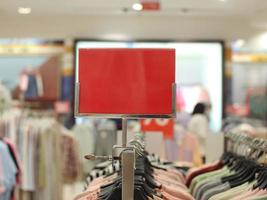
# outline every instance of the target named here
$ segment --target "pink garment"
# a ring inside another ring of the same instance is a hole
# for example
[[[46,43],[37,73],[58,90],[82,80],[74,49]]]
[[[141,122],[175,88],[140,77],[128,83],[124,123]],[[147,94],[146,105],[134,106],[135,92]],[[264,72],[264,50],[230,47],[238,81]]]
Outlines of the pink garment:
[[[250,197],[256,197],[265,196],[267,194],[267,190],[260,190],[254,195]]]
[[[183,94],[180,88],[177,88],[176,95],[176,107],[180,112],[180,110],[184,110],[186,105]]]
[[[163,199],[165,200],[179,200],[177,198],[163,191],[161,192],[163,196]]]
[[[185,189],[175,188],[171,186],[167,186],[169,187],[162,186],[162,189],[165,193],[166,191],[169,195],[173,195],[172,196],[177,198],[181,198],[185,200],[191,200],[195,199],[187,192],[189,191],[183,190]]]
[[[260,190],[258,189],[254,189],[256,190],[250,190],[235,197],[230,200],[242,200],[246,197],[249,197],[255,194]]]
[[[261,197],[259,196],[265,195],[267,194],[267,190],[258,189],[257,187],[257,189],[248,191],[247,192],[237,196],[231,199],[232,200],[241,200],[248,199],[256,197]]]
[[[179,177],[179,179],[184,185],[185,183],[185,178],[183,174],[174,169],[167,169],[168,172],[172,173],[178,177]]]
[[[178,188],[181,188],[186,190],[187,188],[185,185],[179,182],[175,182],[172,180],[165,177],[155,176],[156,180],[161,184],[159,185],[170,186],[174,186]]]
[[[159,192],[159,195],[162,195],[164,200],[194,200],[194,199],[189,193],[187,188],[184,183],[185,181],[183,175],[176,171],[171,169],[166,171],[165,170],[157,169],[155,167],[153,175],[155,181],[160,187],[160,189],[157,189],[156,192]],[[119,175],[115,174],[110,176],[104,178],[104,177],[97,178],[93,180],[85,191],[77,196],[76,196],[74,200],[93,200],[97,199],[101,191],[101,186],[114,182],[112,181]]]

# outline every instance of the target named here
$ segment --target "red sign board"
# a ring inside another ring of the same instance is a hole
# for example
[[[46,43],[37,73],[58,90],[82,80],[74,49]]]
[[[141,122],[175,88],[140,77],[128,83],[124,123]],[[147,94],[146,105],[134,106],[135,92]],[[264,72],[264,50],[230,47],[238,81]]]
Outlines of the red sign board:
[[[141,131],[144,132],[161,132],[163,135],[165,139],[172,139],[173,137],[174,128],[174,124],[173,120],[169,119],[144,119],[146,120],[141,120]]]
[[[141,3],[143,7],[142,11],[143,10],[149,10],[147,11],[151,10],[153,11],[154,10],[160,10],[160,2],[157,0],[142,0]]]
[[[136,49],[118,48],[116,49],[79,49],[79,61],[78,68],[76,72],[78,76],[76,81],[78,85],[76,96],[76,114],[81,115],[110,115],[106,117],[141,116],[145,117],[160,116],[173,116],[174,111],[173,90],[173,86],[175,82],[175,49]]]

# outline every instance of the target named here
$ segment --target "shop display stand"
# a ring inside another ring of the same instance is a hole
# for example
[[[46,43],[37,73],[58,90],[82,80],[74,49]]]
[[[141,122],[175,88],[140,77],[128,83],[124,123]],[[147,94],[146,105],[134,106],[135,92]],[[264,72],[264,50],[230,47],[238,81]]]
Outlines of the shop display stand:
[[[167,92],[170,98],[165,101],[161,99],[161,104],[166,105],[159,113],[155,114],[150,110],[155,108],[151,105],[149,111],[145,109],[138,114],[131,110],[128,113],[126,108],[119,114],[106,112],[108,109],[94,111],[88,110],[89,106],[94,107],[88,100],[87,102],[86,96],[89,92],[88,88],[84,87],[82,96],[81,94],[80,85],[102,85],[106,82],[100,79],[96,79],[97,75],[102,76],[102,72],[97,70],[92,73],[91,72],[93,65],[91,60],[83,59],[88,57],[92,58],[93,53],[99,53],[99,51],[94,49],[90,50],[82,49],[79,53],[81,53],[78,66],[76,70],[75,97],[75,116],[83,117],[112,118],[122,118],[122,145],[114,145],[112,151],[112,155],[106,156],[101,156],[89,155],[85,156],[86,159],[95,160],[108,160],[112,161],[117,160],[121,160],[122,182],[122,195],[121,193],[122,200],[134,200],[134,186],[135,164],[135,148],[127,144],[127,120],[130,119],[159,118],[174,118],[176,111],[176,88],[174,76],[175,72],[175,51],[171,50],[154,49],[148,51],[156,51],[162,54],[161,59],[165,56],[170,59],[170,63],[166,63],[165,59],[160,60],[165,65],[159,65],[159,61],[157,63],[158,69],[155,74],[160,77],[167,72],[173,72],[171,73],[167,73],[164,80],[171,80],[158,91],[153,93],[145,93],[145,98],[143,98],[144,105],[149,104],[148,99],[163,97]],[[142,80],[156,87],[148,89],[152,89],[157,88],[163,84],[157,80],[151,84],[150,81],[156,80],[152,78],[147,80],[146,79]],[[150,58],[155,55],[149,54],[145,54],[143,49],[137,49],[139,58],[140,58],[140,54],[144,54],[143,57],[147,56]],[[117,60],[116,65],[109,65],[109,72],[116,71],[119,60]],[[127,49],[123,50],[127,53],[129,59],[133,58],[132,52]],[[107,56],[111,51],[111,49],[102,49],[102,54],[104,51]],[[85,72],[89,72],[91,73],[79,73],[80,68],[86,69]],[[94,94],[90,93],[91,96],[95,97],[99,97],[99,91]],[[127,67],[133,67],[127,65],[122,69],[127,74]],[[87,78],[92,75],[91,82],[88,82]],[[125,94],[129,91],[127,87],[127,91],[119,91]],[[146,61],[146,65],[141,66],[145,68],[149,65]],[[165,69],[169,65],[169,71]],[[80,79],[79,75],[83,76],[82,80]],[[83,105],[81,109],[80,105],[81,101]],[[130,101],[125,105],[131,105]],[[141,69],[140,76],[143,76]],[[151,94],[156,94],[156,96],[151,96]],[[117,51],[115,51],[114,55],[115,57]],[[105,84],[108,88],[109,84]],[[121,114],[126,112],[129,114]],[[86,109],[84,105],[88,106]],[[116,78],[115,72],[114,74],[115,78]],[[109,95],[113,97],[113,94]]]
[[[122,200],[134,200],[134,182],[135,160],[135,151],[134,147],[127,144],[127,120],[131,118],[126,117],[122,117],[122,144],[120,145],[115,145],[113,146],[112,155],[106,156],[93,155],[89,155],[85,156],[86,159],[93,160],[109,160],[113,162],[115,160],[120,160],[121,162],[122,174]],[[175,102],[176,100],[176,96],[174,91],[176,90],[176,86],[177,85],[173,84],[173,97],[172,101]],[[78,98],[79,84],[77,84],[76,87],[76,91],[75,98]],[[161,118],[165,115],[154,115],[155,118]],[[135,115],[134,119],[140,119],[144,118],[143,116],[137,117]],[[120,150],[120,156],[117,156],[117,150]],[[175,108],[175,104],[173,102],[173,108]],[[170,118],[167,116],[163,117],[166,118]],[[78,105],[75,107],[78,108]]]
[[[131,146],[127,145],[127,118],[122,118],[123,125],[122,128],[122,145],[114,145],[113,147],[112,156],[104,156],[86,155],[85,158],[89,160],[109,160],[113,162],[115,160],[120,160],[121,162],[122,174],[122,200],[133,200],[134,198],[134,180],[135,160],[135,150],[133,146]],[[120,156],[116,156],[116,150],[117,150],[120,149],[121,151]]]

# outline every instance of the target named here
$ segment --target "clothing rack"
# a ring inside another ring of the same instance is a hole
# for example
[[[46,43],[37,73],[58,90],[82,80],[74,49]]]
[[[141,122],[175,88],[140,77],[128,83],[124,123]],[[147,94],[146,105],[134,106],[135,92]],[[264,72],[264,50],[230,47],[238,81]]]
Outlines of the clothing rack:
[[[245,119],[240,120],[240,119],[229,118],[224,121],[224,125],[223,126],[222,131],[224,135],[224,151],[228,150],[227,149],[227,142],[229,138],[229,134],[233,133],[245,135],[255,138],[265,138],[265,134],[263,134],[263,129],[267,128],[265,127],[263,123],[258,123],[254,120],[255,121],[249,121]],[[233,141],[234,139],[235,138],[230,139]]]
[[[249,135],[247,135],[239,131],[225,132],[225,140],[227,145],[224,153],[219,160],[212,163],[209,163],[189,172],[186,178],[186,183],[189,188],[191,195],[193,195],[196,200],[212,200],[245,199],[250,200],[267,199],[267,170],[266,166],[267,160],[267,141],[260,138],[255,138]]]
[[[20,192],[18,199],[33,199],[38,197],[38,199],[55,199],[59,200],[62,199],[62,186],[66,183],[74,183],[79,178],[80,166],[79,157],[77,153],[77,149],[76,141],[72,133],[64,128],[61,124],[57,122],[52,112],[27,109],[22,110],[17,108],[12,108],[14,109],[6,110],[0,120],[3,120],[4,126],[5,138],[8,138],[18,152],[20,162],[23,167],[21,169],[21,181],[16,185],[16,190]],[[50,170],[50,166],[53,159],[53,166]],[[54,173],[54,177],[50,175]]]
[[[227,152],[234,152],[240,155],[244,156],[248,158],[251,158],[258,159],[256,158],[260,156],[260,153],[262,153],[266,154],[267,152],[267,140],[265,140],[261,138],[254,138],[248,135],[241,133],[229,132],[225,134],[226,153]]]
[[[134,178],[135,158],[135,150],[134,146],[130,145],[127,145],[127,118],[123,118],[122,121],[122,145],[114,145],[113,148],[112,155],[106,156],[101,156],[89,155],[85,156],[86,159],[93,160],[111,160],[112,162],[115,160],[121,160],[122,170],[122,199],[125,200],[133,200],[134,196]],[[119,156],[115,155],[117,150],[121,150],[121,152]]]
[[[183,173],[184,171],[173,163],[169,162],[163,162],[153,155],[149,155],[145,150],[144,135],[140,133],[137,133],[134,139],[128,142],[127,146],[131,146],[133,149],[135,154],[134,161],[135,163],[127,163],[123,167],[123,151],[122,153],[120,161],[115,161],[112,166],[110,160],[109,162],[105,161],[97,165],[93,171],[89,175],[87,181],[87,186],[83,192],[79,194],[74,198],[75,200],[88,199],[105,199],[114,200],[123,199],[122,197],[127,195],[131,198],[138,200],[159,199],[157,200],[170,199],[175,199],[194,200],[192,196],[188,192],[188,190],[185,185],[185,178]],[[123,183],[123,177],[127,172],[123,172],[123,170],[131,168],[132,164],[135,166],[134,173],[134,180],[125,180],[131,183]],[[128,189],[123,187],[131,185],[133,182],[133,197],[128,194],[123,194],[122,191]],[[129,164],[130,167],[126,166]]]

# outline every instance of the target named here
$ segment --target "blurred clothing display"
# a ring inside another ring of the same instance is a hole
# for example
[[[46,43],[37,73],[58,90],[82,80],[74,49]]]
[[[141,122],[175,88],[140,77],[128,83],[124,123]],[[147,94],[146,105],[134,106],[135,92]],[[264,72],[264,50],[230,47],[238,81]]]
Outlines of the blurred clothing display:
[[[143,146],[142,150],[144,154],[136,154],[135,160],[134,189],[134,199],[164,199],[177,200],[181,199],[186,200],[194,200],[194,198],[190,195],[186,186],[185,185],[185,178],[183,174],[184,171],[171,162],[161,162],[157,157],[150,155],[145,151]],[[87,185],[85,190],[74,198],[75,200],[90,199],[122,199],[122,188],[122,184],[121,166],[119,162],[114,162],[114,163],[105,161],[97,165],[87,178]],[[140,140],[131,140],[139,143],[141,145]],[[144,139],[142,134],[139,135],[142,139]]]
[[[81,163],[79,159],[79,154],[78,143],[74,137],[73,136],[72,132],[62,127],[61,129],[60,146],[61,155],[62,169],[63,183],[73,183],[78,180],[79,177],[81,172]]]
[[[186,182],[187,186],[189,186],[189,191],[196,200],[239,200],[244,199],[248,200],[257,199],[266,199],[267,192],[266,187],[266,166],[264,165],[266,162],[266,158],[265,151],[266,141],[253,138],[254,137],[247,136],[241,131],[240,133],[232,132],[225,133],[225,138],[227,141],[225,151],[220,160],[191,170],[187,175]],[[246,153],[253,148],[257,155]],[[261,141],[260,145],[255,147],[255,141]],[[243,143],[239,141],[247,141]]]
[[[63,101],[67,101],[67,100],[71,101],[73,97],[73,87],[74,77],[71,75],[66,75],[61,78],[61,100]]]
[[[13,190],[16,183],[16,176],[18,172],[18,168],[16,166],[15,161],[12,154],[9,150],[8,144],[7,144],[2,140],[0,140],[0,200],[10,200],[12,193]]]
[[[98,155],[112,155],[112,149],[114,144],[115,146],[117,139],[117,127],[115,122],[111,120],[102,119],[97,123],[96,128],[96,136],[95,143],[98,145],[95,145],[95,154]]]
[[[0,80],[0,112],[1,112],[10,107],[11,105],[11,99],[12,101],[11,95],[9,91],[1,82]]]
[[[171,161],[185,164],[186,163],[187,165],[200,166],[202,163],[202,155],[200,151],[200,146],[197,139],[195,135],[189,132],[181,125],[177,123],[174,126],[174,139],[172,140],[165,140],[166,155],[166,159]]]
[[[189,121],[190,123],[191,116],[188,112],[182,111],[183,112],[179,112],[176,114],[176,118],[175,120],[178,124],[182,125],[186,130],[188,126]]]
[[[188,131],[196,136],[199,142],[200,146],[200,151],[203,156],[205,155],[206,147],[206,143],[207,135],[209,130],[208,119],[205,115],[199,114],[193,115],[188,125]]]
[[[21,162],[19,158],[19,156],[17,150],[15,146],[10,139],[6,138],[5,137],[3,141],[8,145],[9,151],[16,166],[17,171],[16,176],[16,182],[17,184],[21,184],[22,180],[21,179],[22,173],[22,169]]]
[[[87,120],[87,121],[80,124],[76,124],[73,128],[72,130],[72,134],[76,141],[77,141],[79,156],[79,161],[81,164],[82,170],[81,168],[82,174],[83,176],[87,175],[91,170],[93,168],[94,164],[91,160],[91,162],[85,159],[84,158],[85,155],[90,154],[94,154],[95,150],[96,142],[95,135],[95,131],[93,121],[91,121]]]
[[[33,70],[27,69],[22,72],[20,76],[20,88],[24,95],[24,98],[27,99],[34,99],[40,97],[42,97],[44,92],[43,89],[43,83],[42,78],[40,74],[37,70]]]
[[[71,133],[60,125],[50,113],[45,111],[37,111],[27,110],[11,109],[5,111],[0,119],[4,122],[6,138],[10,138],[10,140],[3,140],[9,143],[13,142],[16,145],[10,146],[10,151],[14,151],[14,146],[18,150],[18,154],[21,159],[21,181],[19,185],[21,196],[25,199],[31,199],[34,195],[34,199],[39,200],[44,200],[49,199],[54,200],[58,200],[62,199],[62,185],[65,183],[74,183],[80,177],[80,164],[77,143]],[[20,161],[13,163],[19,173],[20,171]],[[19,157],[15,153],[14,158]]]

